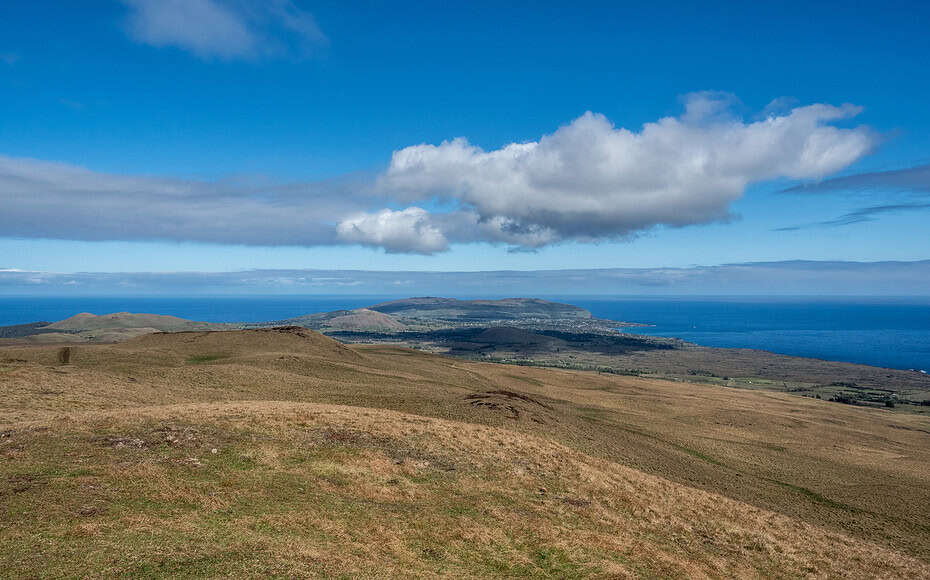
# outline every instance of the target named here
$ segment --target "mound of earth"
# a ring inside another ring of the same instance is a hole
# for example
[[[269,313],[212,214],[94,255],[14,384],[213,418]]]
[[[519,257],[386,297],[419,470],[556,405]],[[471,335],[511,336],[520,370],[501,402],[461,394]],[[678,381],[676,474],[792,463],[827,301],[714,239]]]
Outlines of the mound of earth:
[[[518,420],[529,420],[539,424],[545,424],[557,421],[553,407],[537,398],[532,397],[526,394],[513,391],[500,389],[491,391],[473,393],[465,397],[465,401],[474,407],[483,408],[491,412],[502,413],[509,419]]]

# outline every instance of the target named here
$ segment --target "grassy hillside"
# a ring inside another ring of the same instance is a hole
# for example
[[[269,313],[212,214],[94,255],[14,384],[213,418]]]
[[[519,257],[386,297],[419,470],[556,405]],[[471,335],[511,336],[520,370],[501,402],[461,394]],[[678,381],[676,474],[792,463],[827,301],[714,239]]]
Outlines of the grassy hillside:
[[[383,346],[345,346],[311,331],[294,329],[150,334],[121,344],[76,346],[70,365],[58,365],[55,347],[0,348],[0,568],[22,576],[163,575],[484,576],[795,576],[910,577],[930,575],[930,422],[923,417],[836,405],[779,394],[583,372],[474,363]]]

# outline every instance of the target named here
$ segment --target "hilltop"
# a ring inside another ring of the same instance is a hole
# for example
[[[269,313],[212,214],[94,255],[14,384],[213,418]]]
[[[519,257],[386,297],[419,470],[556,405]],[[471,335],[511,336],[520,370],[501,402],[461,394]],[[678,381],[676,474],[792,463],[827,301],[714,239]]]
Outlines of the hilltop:
[[[84,312],[54,323],[42,322],[4,327],[0,327],[0,338],[15,339],[35,343],[72,343],[95,342],[116,342],[155,332],[175,332],[199,330],[222,330],[236,328],[234,325],[198,322],[167,315],[132,313],[122,312],[100,315]]]
[[[80,313],[71,317],[48,325],[47,328],[53,329],[78,331],[138,328],[149,328],[164,332],[171,332],[193,330],[204,330],[220,326],[210,323],[196,322],[168,315],[148,314],[140,314],[124,312],[102,315],[96,315],[89,313]]]
[[[240,331],[147,334],[118,344],[76,346],[69,365],[56,363],[56,346],[0,346],[0,567],[23,575],[250,576],[614,576],[765,576],[924,577],[930,575],[929,419],[770,393],[617,375],[472,362],[383,345],[345,345],[308,329],[294,327]],[[527,337],[509,330],[488,332],[482,340],[524,341]]]
[[[406,330],[407,325],[392,316],[366,308],[351,310],[340,310],[322,313],[316,313],[288,319],[277,324],[296,325],[323,331],[359,331],[392,332]]]

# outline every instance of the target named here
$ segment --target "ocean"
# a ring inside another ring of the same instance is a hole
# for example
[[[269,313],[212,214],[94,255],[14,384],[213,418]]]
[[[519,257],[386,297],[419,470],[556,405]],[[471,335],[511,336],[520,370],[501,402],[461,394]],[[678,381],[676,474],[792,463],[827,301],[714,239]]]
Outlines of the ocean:
[[[566,302],[586,308],[598,317],[651,324],[647,327],[624,329],[629,332],[679,338],[705,346],[753,348],[785,354],[906,369],[930,370],[930,298],[692,297],[630,297],[544,296],[548,299]],[[214,322],[253,322],[282,319],[309,313],[367,306],[392,297],[366,296],[229,296],[213,297],[0,297],[0,325],[59,320],[80,312],[100,314],[120,311],[168,314],[194,320]]]

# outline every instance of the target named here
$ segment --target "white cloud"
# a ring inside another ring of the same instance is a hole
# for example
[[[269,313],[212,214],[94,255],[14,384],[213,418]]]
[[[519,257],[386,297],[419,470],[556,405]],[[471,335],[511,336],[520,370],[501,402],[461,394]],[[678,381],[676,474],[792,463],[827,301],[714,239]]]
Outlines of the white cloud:
[[[337,230],[339,238],[346,242],[381,247],[390,252],[412,252],[430,254],[443,251],[448,248],[448,241],[442,232],[431,222],[429,212],[416,206],[399,211],[385,209],[372,214],[358,214],[345,219],[338,224]]]
[[[748,124],[728,114],[731,97],[710,92],[688,96],[684,115],[645,124],[639,132],[613,126],[605,116],[589,112],[536,142],[512,144],[487,152],[460,137],[437,145],[416,145],[394,152],[389,168],[379,181],[380,188],[408,204],[436,197],[459,204],[490,232],[497,230],[497,241],[505,241],[508,236],[523,235],[516,244],[533,247],[568,239],[587,241],[609,238],[628,238],[657,225],[677,227],[728,219],[730,204],[741,196],[749,184],[777,178],[818,179],[849,166],[872,149],[875,139],[866,128],[841,129],[828,123],[856,116],[862,109],[848,104],[838,107],[820,104],[795,108],[786,113]]]
[[[129,9],[126,32],[137,42],[158,47],[170,46],[187,50],[204,59],[217,58],[226,59],[253,58],[297,52],[305,53],[312,47],[326,42],[326,38],[310,13],[301,10],[288,0],[123,0]]]
[[[509,245],[511,249],[532,249],[569,240],[587,242],[627,239],[656,226],[680,227],[728,219],[731,205],[751,183],[777,178],[819,179],[845,168],[866,154],[877,140],[866,127],[840,128],[830,123],[855,116],[861,110],[853,105],[833,106],[821,104],[794,108],[747,124],[731,112],[732,97],[711,93],[688,96],[682,117],[660,119],[636,131],[615,127],[602,115],[588,113],[536,141],[485,151],[460,138],[434,145],[416,145],[396,151],[387,170],[375,180],[285,184],[248,181],[210,181],[101,173],[73,165],[0,155],[0,230],[5,236],[85,240],[170,240],[256,245],[301,245],[361,244],[396,252],[431,254],[447,250],[451,244],[481,242]]]
[[[80,240],[169,240],[258,245],[318,245],[335,243],[334,220],[363,210],[371,200],[363,194],[367,185],[342,182],[281,184],[243,181],[203,181],[141,176],[130,176],[97,172],[73,165],[0,155],[0,230],[4,236]]]

